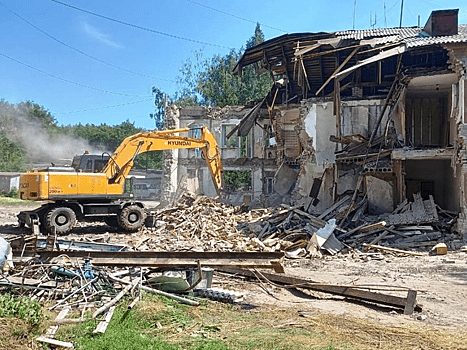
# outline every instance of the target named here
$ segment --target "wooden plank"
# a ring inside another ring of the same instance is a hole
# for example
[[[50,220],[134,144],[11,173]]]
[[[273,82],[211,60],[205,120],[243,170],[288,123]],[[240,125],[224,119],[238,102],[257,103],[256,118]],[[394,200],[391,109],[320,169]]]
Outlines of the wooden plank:
[[[363,244],[364,249],[377,249],[389,252],[404,254],[416,256],[423,256],[427,254],[415,252],[402,250],[393,248],[376,245]]]
[[[413,290],[409,290],[408,293],[406,301],[406,304],[404,308],[404,313],[405,315],[409,315],[413,314],[415,306],[416,306],[416,301],[417,291]]]
[[[284,252],[180,252],[146,251],[104,252],[94,251],[70,251],[65,254],[71,258],[84,258],[88,257],[92,259],[92,264],[96,266],[137,266],[160,267],[181,267],[185,268],[198,266],[198,261],[202,266],[215,268],[220,267],[266,268],[277,270],[280,264],[279,261],[284,256]],[[42,252],[40,256],[51,258],[57,256],[61,252]]]
[[[107,311],[104,317],[104,321],[103,319],[97,326],[93,332],[93,334],[95,334],[99,333],[104,334],[110,322],[113,315],[114,311],[116,307],[115,306],[111,306]]]
[[[361,47],[356,47],[346,58],[341,64],[332,74],[326,81],[327,82],[323,83],[321,87],[316,91],[315,95],[318,96],[319,94],[335,76],[335,75],[341,71],[341,70],[349,61],[358,51],[360,48]]]
[[[380,241],[389,234],[389,231],[386,230],[382,232],[379,236],[372,240],[372,241],[368,244],[373,245],[379,242]],[[393,227],[395,226],[390,226]]]
[[[307,217],[309,220],[310,218],[311,223],[319,228],[324,227],[327,223],[326,221],[318,218],[310,214],[299,209],[290,207],[293,211],[300,215]],[[336,227],[336,230],[343,232],[345,232],[347,231],[339,227]],[[283,204],[281,205],[285,206],[287,205]]]
[[[348,195],[346,195],[340,200],[335,203],[330,207],[323,212],[318,218],[319,219],[323,220],[324,218],[335,210],[346,202],[352,198]]]
[[[130,284],[125,287],[119,294],[110,301],[101,307],[93,313],[92,317],[95,318],[103,312],[115,305],[118,301],[124,297],[127,292],[139,283],[139,278],[138,278]]]
[[[145,286],[143,285],[140,289],[153,293],[163,295],[178,301],[178,302],[194,306],[199,306],[199,303],[196,301],[181,297],[177,295],[172,294]],[[131,282],[123,279],[118,278],[112,275],[109,275],[109,278],[114,281],[124,284],[128,284],[131,285]]]
[[[68,348],[72,348],[73,350],[74,346],[73,343],[69,342],[60,341],[55,339],[47,338],[43,336],[41,336],[37,338],[37,341],[47,343],[56,346]]]
[[[50,326],[47,330],[44,336],[46,338],[53,338],[58,330],[59,329],[59,325],[57,324]],[[55,320],[55,322],[57,322],[65,318],[69,312],[70,310],[70,308],[65,308],[60,311]]]
[[[307,289],[358,299],[396,307],[405,309],[407,304],[407,298],[390,295],[377,292],[374,292],[354,286],[344,286],[319,283],[315,281],[308,280],[295,277],[280,275],[261,272],[262,275],[270,281],[300,288]],[[221,271],[232,273],[255,278],[256,276],[253,272],[239,269],[222,269]],[[414,308],[421,310],[421,307],[417,305],[415,297],[413,303]]]
[[[376,223],[368,225],[367,225],[359,229],[360,232],[365,232],[373,230],[386,226],[386,221],[381,221]]]
[[[136,304],[140,301],[140,296],[136,296],[132,302],[128,305],[128,309],[133,309]]]

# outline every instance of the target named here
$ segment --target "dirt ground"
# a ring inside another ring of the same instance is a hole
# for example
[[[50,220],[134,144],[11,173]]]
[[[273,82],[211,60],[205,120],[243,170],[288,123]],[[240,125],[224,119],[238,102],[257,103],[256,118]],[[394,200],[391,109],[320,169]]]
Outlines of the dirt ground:
[[[245,294],[244,302],[250,305],[270,304],[284,309],[284,312],[295,313],[305,317],[323,313],[356,317],[384,325],[392,325],[411,324],[444,329],[456,332],[467,332],[467,251],[458,251],[439,256],[426,255],[422,256],[398,257],[386,254],[374,254],[363,257],[350,253],[332,257],[328,256],[318,259],[287,260],[284,264],[287,274],[320,282],[338,284],[371,285],[375,287],[402,287],[417,290],[417,302],[422,305],[423,311],[405,316],[402,311],[386,307],[381,307],[368,303],[358,302],[327,294],[316,292],[289,290],[272,285],[239,278],[233,279],[219,273],[215,273],[214,286],[239,291]],[[103,237],[111,243],[127,242],[130,246],[140,239],[134,234],[123,234],[115,232],[108,232],[108,226],[102,224],[82,225],[74,230],[70,238],[77,239]],[[1,206],[0,211],[0,234],[5,236],[22,233],[16,222],[16,214],[24,208],[17,206]],[[386,293],[406,297],[406,292],[392,291]]]

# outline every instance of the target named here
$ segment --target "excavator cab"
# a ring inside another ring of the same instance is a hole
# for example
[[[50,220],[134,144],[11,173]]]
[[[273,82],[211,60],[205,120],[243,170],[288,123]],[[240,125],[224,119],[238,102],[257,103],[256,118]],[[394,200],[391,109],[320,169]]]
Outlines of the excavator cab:
[[[94,173],[101,172],[107,163],[111,156],[105,153],[101,155],[84,153],[85,154],[74,156],[71,166],[73,168],[78,172],[92,172]]]

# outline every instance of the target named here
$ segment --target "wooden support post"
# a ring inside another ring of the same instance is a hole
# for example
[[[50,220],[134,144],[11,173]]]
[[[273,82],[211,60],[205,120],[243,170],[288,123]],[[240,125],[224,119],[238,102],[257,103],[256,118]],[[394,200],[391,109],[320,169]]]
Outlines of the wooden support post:
[[[407,299],[406,304],[404,309],[404,313],[405,315],[409,315],[413,314],[416,303],[416,301],[417,291],[413,290],[409,290],[407,295]]]

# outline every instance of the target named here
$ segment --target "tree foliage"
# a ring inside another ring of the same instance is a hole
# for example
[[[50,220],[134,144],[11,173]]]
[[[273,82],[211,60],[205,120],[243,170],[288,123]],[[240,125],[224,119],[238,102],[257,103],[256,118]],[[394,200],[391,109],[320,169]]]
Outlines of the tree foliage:
[[[272,80],[268,73],[258,75],[252,66],[244,68],[241,75],[234,75],[232,71],[236,64],[240,59],[242,55],[243,49],[236,51],[232,50],[225,56],[216,55],[210,59],[204,61],[201,69],[196,76],[196,91],[201,97],[201,101],[203,105],[213,105],[221,107],[228,105],[245,105],[252,101],[263,98],[269,91],[272,84]],[[260,28],[259,24],[257,24],[254,35],[248,40],[246,46],[249,48],[264,42],[264,35]]]
[[[233,106],[238,105],[244,105],[256,100],[263,98],[269,91],[272,84],[272,80],[268,73],[258,75],[252,66],[244,68],[241,75],[234,75],[232,71],[236,64],[242,56],[244,49],[241,48],[237,50],[232,50],[224,55],[215,55],[210,58],[205,58],[202,51],[195,51],[193,58],[186,61],[181,68],[180,75],[177,79],[178,89],[176,93],[169,99],[170,103],[174,103],[180,106],[193,105],[215,106],[222,107],[229,105]],[[246,49],[264,42],[264,35],[259,24],[257,24],[254,35],[247,40],[246,45]]]
[[[247,190],[251,185],[251,170],[226,170],[224,172],[225,190],[234,192],[240,190]]]
[[[107,150],[111,154],[125,138],[144,130],[128,120],[114,126],[103,124],[99,125],[89,124],[80,124],[68,126],[58,126],[55,117],[42,106],[30,101],[14,104],[1,100],[0,105],[0,171],[24,171],[33,163],[37,162],[37,159],[29,159],[21,142],[28,142],[31,136],[40,134],[43,139],[47,138],[51,145],[64,140],[87,140],[91,149]],[[150,152],[139,155],[135,161],[137,167],[148,169],[162,169],[162,157],[161,152]],[[18,137],[21,133],[27,137]]]
[[[127,120],[118,125],[112,126],[105,124],[98,125],[90,124],[79,124],[72,126],[65,127],[67,132],[76,137],[82,138],[88,141],[92,147],[108,149],[109,153],[114,151],[123,141],[127,137],[131,136],[140,132],[145,131],[141,128],[137,127],[131,122]],[[162,152],[149,152],[138,155],[135,161],[136,167],[147,169],[162,169]]]
[[[25,170],[27,166],[27,160],[25,156],[24,152],[19,146],[15,144],[7,138],[4,134],[0,133],[0,171],[9,172],[21,172]]]

